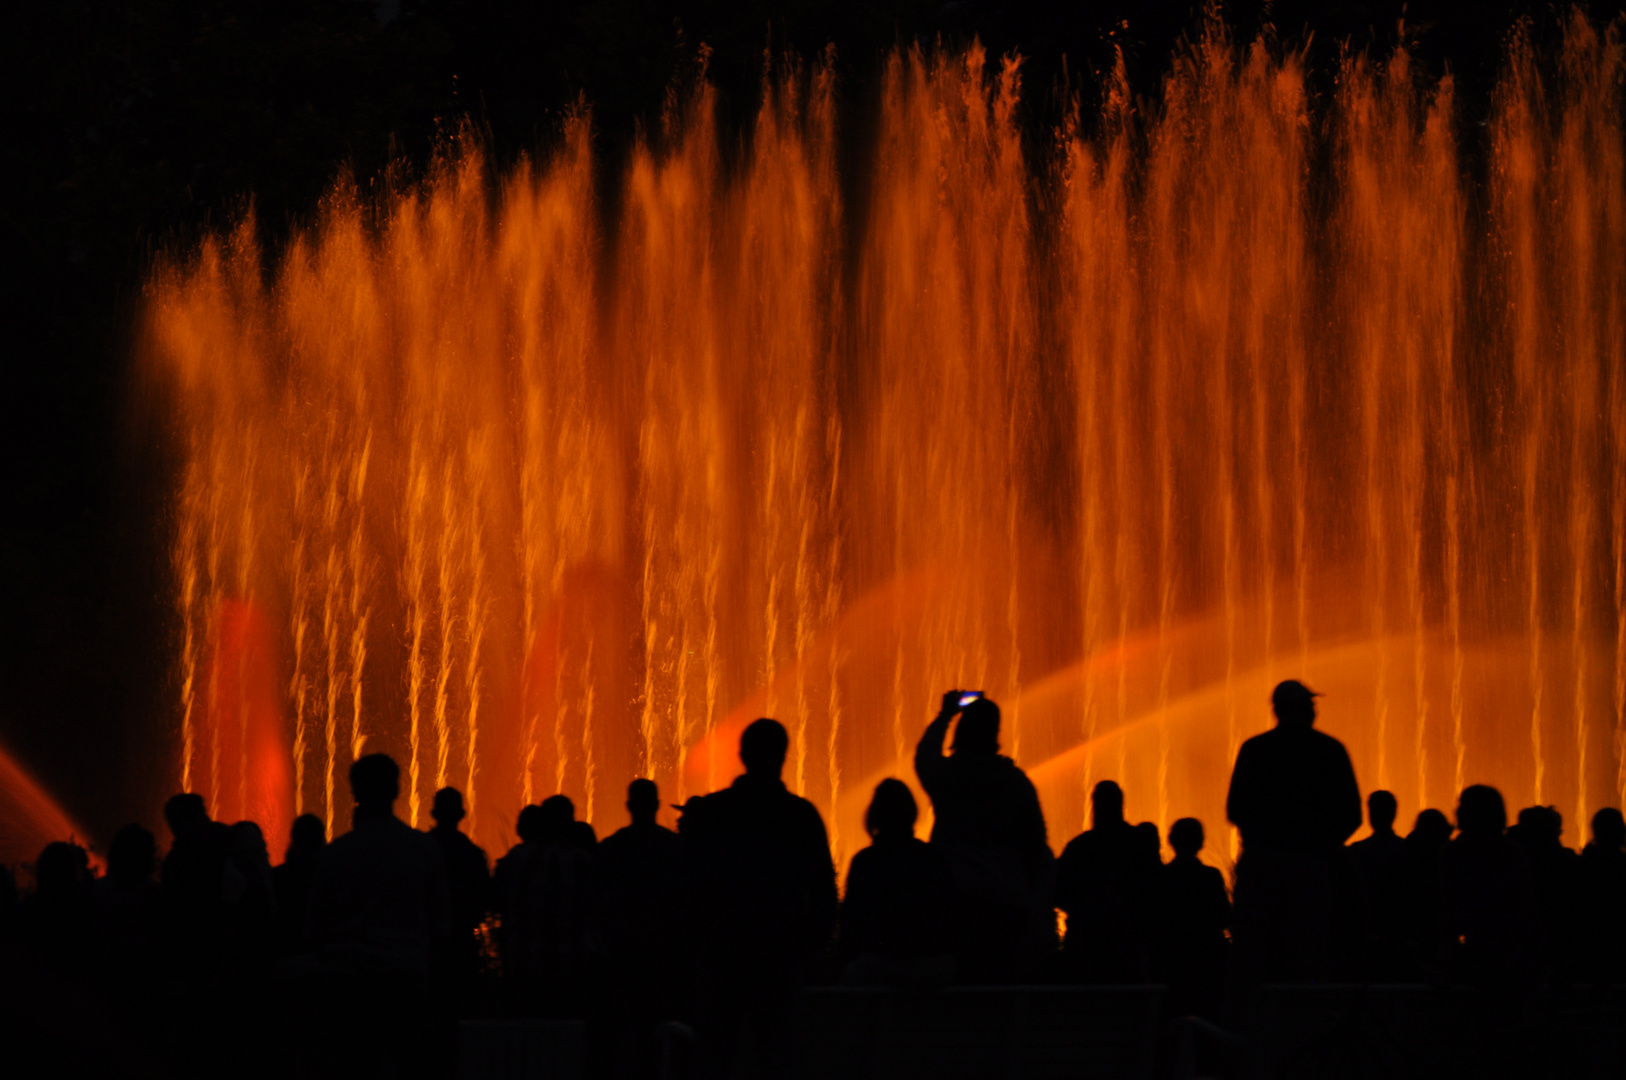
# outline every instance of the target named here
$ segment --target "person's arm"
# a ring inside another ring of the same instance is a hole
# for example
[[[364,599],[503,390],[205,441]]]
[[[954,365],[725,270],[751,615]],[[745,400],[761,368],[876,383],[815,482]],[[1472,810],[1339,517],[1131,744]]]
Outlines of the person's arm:
[[[1231,925],[1231,904],[1222,872],[1216,868],[1210,867],[1207,875],[1211,896],[1209,907],[1213,915],[1217,932],[1221,933]]]
[[[1024,791],[1023,830],[1025,834],[1024,855],[1030,887],[1036,890],[1048,905],[1054,888],[1054,867],[1055,857],[1049,846],[1047,828],[1038,794],[1031,782],[1022,774]]]
[[[1337,843],[1341,845],[1362,826],[1364,819],[1361,796],[1351,761],[1346,750],[1340,745],[1339,750],[1336,811]]]
[[[1055,864],[1054,904],[1072,919],[1081,908],[1079,901],[1081,893],[1078,864],[1083,856],[1079,839],[1075,838],[1064,849]]]
[[[430,945],[434,948],[452,940],[456,933],[452,907],[448,869],[440,845],[425,835],[418,845],[425,863],[426,872],[424,880],[425,890],[424,898],[426,923],[431,937]]]
[[[1229,787],[1226,806],[1227,820],[1243,833],[1244,841],[1253,819],[1252,812],[1253,784],[1251,775],[1249,746],[1245,743],[1238,752]]]
[[[952,690],[944,694],[939,712],[924,731],[915,751],[915,769],[922,788],[931,796],[946,760],[943,750],[949,723],[960,710],[958,702],[961,695],[960,691]]]
[[[482,920],[490,915],[497,905],[497,895],[492,865],[484,849],[475,845],[473,850],[478,854],[478,862],[480,870],[475,886],[481,910]]]
[[[1024,800],[1026,807],[1025,813],[1026,821],[1024,828],[1028,835],[1028,840],[1036,849],[1044,851],[1047,862],[1053,858],[1048,842],[1047,824],[1044,817],[1041,801],[1033,784],[1024,774],[1023,779],[1025,790]]]
[[[827,932],[835,926],[839,901],[836,872],[825,826],[819,812],[809,803],[807,807],[808,826],[809,869],[812,876],[812,895],[818,917]]]
[[[841,951],[849,956],[862,952],[870,946],[873,909],[872,889],[868,869],[872,856],[868,848],[857,853],[850,864],[845,893],[840,905],[839,940]]]

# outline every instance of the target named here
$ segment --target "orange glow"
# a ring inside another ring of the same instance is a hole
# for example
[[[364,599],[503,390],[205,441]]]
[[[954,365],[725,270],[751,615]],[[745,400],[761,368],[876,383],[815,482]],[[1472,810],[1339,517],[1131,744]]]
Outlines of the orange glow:
[[[89,848],[89,838],[85,830],[73,822],[43,787],[26,772],[4,748],[0,748],[0,864],[9,865],[32,863],[48,843],[72,839]],[[102,864],[102,858],[92,851],[91,863],[99,868]]]
[[[835,88],[823,69],[771,79],[751,138],[722,155],[709,89],[671,107],[659,139],[633,152],[614,212],[598,216],[587,120],[570,120],[555,154],[494,178],[477,150],[456,147],[423,184],[364,207],[344,189],[265,272],[251,222],[156,273],[148,292],[145,369],[167,392],[184,463],[173,505],[180,777],[218,786],[217,729],[281,731],[262,751],[289,762],[294,805],[345,822],[344,770],[356,753],[384,749],[404,763],[407,815],[418,824],[436,785],[463,787],[481,843],[506,845],[520,803],[564,790],[601,832],[620,824],[626,780],[652,776],[669,803],[729,781],[738,731],[753,715],[777,715],[792,733],[786,781],[826,810],[842,860],[863,844],[862,807],[880,776],[911,776],[912,745],[947,687],[986,689],[1005,709],[1004,747],[1035,773],[1058,845],[1083,825],[1089,786],[1119,778],[1135,820],[1202,816],[1221,850],[1224,787],[1238,742],[1267,724],[1269,684],[1292,674],[1325,691],[1323,725],[1348,742],[1363,786],[1394,789],[1405,819],[1472,782],[1495,782],[1513,803],[1556,801],[1571,823],[1626,790],[1626,177],[1621,154],[1620,45],[1575,21],[1556,84],[1516,45],[1488,128],[1488,197],[1470,198],[1450,81],[1430,86],[1405,57],[1346,60],[1322,114],[1297,60],[1211,34],[1172,67],[1158,111],[1142,110],[1118,73],[1100,116],[1069,123],[1050,162],[1026,161],[1017,121],[1020,68],[966,55],[900,53],[888,64],[864,183],[843,186],[836,169]],[[218,711],[222,613],[250,601],[243,646],[257,661],[251,714]]]
[[[201,705],[198,721],[202,760],[191,770],[199,791],[206,796],[211,817],[224,822],[251,820],[260,825],[273,861],[279,861],[293,821],[292,753],[285,710],[284,677],[276,657],[275,640],[269,623],[258,607],[248,600],[224,599],[215,614],[210,649],[204,656],[199,694]]]

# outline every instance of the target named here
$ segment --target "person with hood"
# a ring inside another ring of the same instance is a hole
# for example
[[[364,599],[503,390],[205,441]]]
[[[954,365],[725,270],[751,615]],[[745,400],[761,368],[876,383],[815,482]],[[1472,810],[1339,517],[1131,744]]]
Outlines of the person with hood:
[[[935,820],[930,843],[942,851],[951,865],[959,895],[957,945],[959,979],[968,983],[1011,983],[1032,978],[1055,949],[1055,919],[1051,902],[1053,856],[1048,844],[1046,824],[1035,788],[1013,760],[999,752],[1000,707],[981,695],[954,689],[944,694],[940,711],[924,732],[915,752],[915,772],[934,809]],[[958,718],[950,756],[943,753],[950,725]]]

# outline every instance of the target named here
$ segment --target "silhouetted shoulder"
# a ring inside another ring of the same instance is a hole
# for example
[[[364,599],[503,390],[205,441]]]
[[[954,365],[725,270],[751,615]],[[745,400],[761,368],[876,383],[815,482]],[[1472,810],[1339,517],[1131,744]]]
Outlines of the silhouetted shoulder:
[[[1069,841],[1059,857],[1059,861],[1070,865],[1083,861],[1088,861],[1102,846],[1102,838],[1099,830],[1086,830]]]
[[[411,853],[444,869],[444,857],[438,844],[427,834],[414,829],[394,816],[384,816],[374,820],[368,821],[337,837],[325,847],[318,857],[319,865],[333,865],[355,857],[356,853],[374,848],[387,848]]]
[[[357,821],[357,826],[328,845],[318,858],[307,919],[307,935],[313,945],[364,970],[427,971],[432,946],[451,932],[451,901],[444,857],[437,842],[388,813]]]
[[[652,851],[670,851],[675,853],[681,843],[679,835],[674,831],[656,824],[646,826],[630,825],[618,830],[599,842],[596,853],[600,859],[614,859],[633,852]]]
[[[820,837],[824,837],[826,833],[826,827],[821,814],[812,802],[802,797],[791,794],[790,797],[793,801],[791,813],[796,820],[811,832],[816,830]]]
[[[676,832],[651,822],[626,826],[600,841],[594,853],[594,859],[610,888],[624,884],[629,888],[635,883],[647,885],[651,874],[664,881],[674,873],[680,857],[683,841]]]

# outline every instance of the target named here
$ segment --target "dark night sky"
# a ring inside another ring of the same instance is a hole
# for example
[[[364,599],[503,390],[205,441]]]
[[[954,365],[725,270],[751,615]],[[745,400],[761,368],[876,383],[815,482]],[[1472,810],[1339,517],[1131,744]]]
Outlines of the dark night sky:
[[[1067,92],[1093,94],[1097,73],[1123,48],[1136,92],[1152,95],[1181,36],[1199,24],[1200,4],[1117,0],[859,3],[854,0],[688,0],[406,0],[401,17],[381,26],[372,3],[349,0],[57,0],[8,15],[4,44],[9,156],[3,249],[8,263],[2,421],[5,506],[0,524],[0,740],[95,833],[105,837],[136,809],[154,771],[166,772],[174,749],[154,735],[173,696],[168,662],[161,444],[128,393],[130,322],[151,257],[232,220],[251,194],[271,242],[308,214],[346,162],[364,182],[393,160],[419,168],[444,133],[471,119],[500,162],[545,145],[562,110],[581,92],[594,107],[600,148],[611,170],[639,120],[654,117],[675,74],[691,70],[703,42],[727,120],[752,115],[765,45],[810,55],[834,42],[845,108],[858,118],[881,57],[898,42],[980,38],[992,54],[1023,54],[1030,125],[1040,135],[1054,123]],[[1340,47],[1392,50],[1403,9],[1407,36],[1427,71],[1458,74],[1465,126],[1482,116],[1509,27],[1527,14],[1541,39],[1557,21],[1554,6],[1506,0],[1241,1],[1223,9],[1240,38],[1250,39],[1267,18],[1285,46],[1311,41],[1312,64],[1324,79]],[[1622,11],[1626,0],[1582,4],[1600,21]]]

